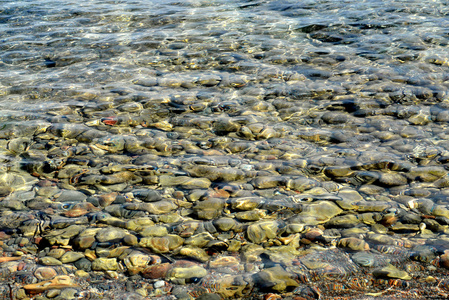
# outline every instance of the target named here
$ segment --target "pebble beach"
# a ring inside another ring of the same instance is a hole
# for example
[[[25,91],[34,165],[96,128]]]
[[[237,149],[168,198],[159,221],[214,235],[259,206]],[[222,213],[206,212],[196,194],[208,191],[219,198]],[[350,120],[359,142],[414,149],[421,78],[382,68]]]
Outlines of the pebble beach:
[[[40,300],[95,299],[221,300],[226,299],[268,300],[357,299],[448,299],[449,295],[449,55],[449,5],[444,1],[360,1],[227,0],[155,1],[8,1],[0,0],[0,299]]]

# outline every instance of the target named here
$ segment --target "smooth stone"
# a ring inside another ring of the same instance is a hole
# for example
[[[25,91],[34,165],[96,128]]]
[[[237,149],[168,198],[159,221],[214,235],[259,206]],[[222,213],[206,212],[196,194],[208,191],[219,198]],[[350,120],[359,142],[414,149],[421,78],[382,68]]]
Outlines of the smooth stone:
[[[266,217],[266,213],[264,210],[254,209],[256,210],[248,211],[244,211],[235,213],[235,215],[234,215],[237,220],[246,222],[247,221],[257,221],[265,217]]]
[[[95,241],[96,241],[95,236],[91,235],[92,236],[87,235],[85,236],[79,236],[74,239],[74,244],[77,248],[82,249],[86,249],[91,247]]]
[[[82,259],[77,260],[74,264],[78,270],[82,270],[86,272],[90,272],[92,269],[92,263],[89,259],[85,258],[80,258]]]
[[[241,198],[233,198],[231,201],[231,205],[232,209],[245,210],[243,211],[251,210],[255,209],[260,206],[263,201],[263,199],[258,197],[243,197]]]
[[[169,271],[168,276],[169,278],[174,279],[172,278],[181,279],[201,278],[207,275],[207,270],[202,267],[197,265],[192,265],[194,266],[184,266],[174,267]]]
[[[222,211],[225,206],[225,202],[223,199],[215,198],[210,198],[205,200],[196,202],[194,207],[193,209],[198,217],[200,219],[204,219],[209,220],[214,219],[221,215]]]
[[[338,243],[338,247],[345,248],[355,251],[368,251],[369,249],[369,244],[364,241],[364,240],[352,237],[347,237],[349,238],[342,238]]]
[[[165,214],[170,212],[178,208],[178,206],[172,201],[164,200],[160,200],[162,201],[158,201],[149,203],[129,203],[122,206],[126,209],[131,210],[138,210],[147,212],[151,214],[157,214],[155,215]]]
[[[121,241],[123,238],[127,233],[125,230],[113,227],[108,227],[102,229],[96,233],[95,238],[96,238],[98,242],[104,242],[113,243]]]
[[[133,190],[133,194],[135,198],[139,199],[145,202],[153,202],[157,201],[162,200],[162,197],[159,191],[147,189],[141,189],[137,190]]]
[[[195,247],[203,248],[204,247],[211,241],[215,239],[209,232],[203,232],[192,236],[188,238],[184,241],[184,244],[189,245]]]
[[[55,195],[56,200],[60,202],[81,202],[86,200],[87,198],[88,197],[84,194],[78,191],[72,190],[63,190],[59,195]]]
[[[55,258],[47,256],[45,257],[43,257],[39,258],[39,263],[43,265],[50,266],[56,266],[64,264],[59,260]]]
[[[210,187],[211,183],[210,179],[204,178],[193,178],[186,176],[177,176],[161,175],[159,178],[159,185],[164,187],[179,186],[180,186],[186,189],[206,189]]]
[[[340,207],[333,203],[329,201],[317,201],[310,204],[304,204],[302,212],[297,215],[289,220],[290,223],[299,223],[309,225],[316,225],[325,223],[333,217],[337,216],[343,211]]]
[[[201,295],[197,298],[195,299],[199,300],[220,300],[223,298],[219,295],[214,293],[206,293]]]
[[[127,234],[123,239],[124,244],[128,245],[129,246],[137,246],[139,243],[138,239],[135,235],[129,234]]]
[[[34,274],[38,280],[49,280],[57,276],[57,271],[56,273],[55,269],[48,267],[38,267],[34,272]]]
[[[127,268],[130,275],[133,275],[138,273],[144,269],[151,261],[151,257],[150,256],[137,251],[132,251],[123,261],[123,262]]]
[[[64,275],[59,275],[61,276],[57,276],[51,280],[39,282],[39,283],[24,285],[23,288],[29,293],[38,293],[52,289],[63,289],[72,287],[76,288],[79,287],[78,285],[73,282],[70,276]]]
[[[92,263],[92,270],[99,271],[106,271],[110,270],[114,271],[118,269],[118,264],[116,259],[114,258],[109,258],[102,257],[95,259]]]
[[[390,264],[384,267],[375,269],[373,272],[373,276],[377,278],[395,278],[405,280],[411,280],[412,278],[407,272],[399,270],[394,266]]]
[[[173,266],[169,263],[161,263],[163,264],[151,265],[146,267],[142,272],[142,276],[145,278],[153,279],[166,278],[169,271],[172,267]]]
[[[168,235],[168,232],[167,227],[159,225],[151,225],[149,226],[145,226],[139,233],[140,235],[144,237],[159,236],[159,237]]]
[[[286,271],[281,266],[277,265],[277,266],[265,269],[261,271],[253,276],[255,283],[263,289],[272,290],[278,292],[282,292],[288,289],[292,289],[300,285],[292,278],[296,277],[294,275]]]
[[[181,246],[184,242],[184,240],[180,237],[176,235],[168,235],[164,237],[150,237],[142,238],[139,243],[139,246],[144,247],[150,248],[152,250],[156,253],[167,253]]]
[[[49,298],[53,298],[57,296],[61,293],[61,291],[57,289],[51,289],[53,290],[48,290],[46,294],[47,297]]]
[[[58,298],[63,299],[65,300],[66,298],[67,300],[74,299],[79,299],[79,290],[72,288],[66,288],[62,290]]]
[[[82,258],[84,258],[84,256],[82,253],[71,251],[67,252],[60,258],[60,260],[63,263],[71,263],[76,261]]]
[[[406,177],[399,173],[386,173],[382,172],[379,179],[378,179],[380,184],[387,186],[397,186],[406,185],[408,182]]]
[[[384,234],[380,234],[375,233],[371,234],[368,234],[367,236],[367,240],[373,242],[380,244],[393,245],[395,245],[395,239],[390,236]]]
[[[354,254],[351,257],[354,262],[361,266],[368,267],[370,267],[374,265],[375,261],[375,256],[368,252],[358,252]]]
[[[447,175],[448,173],[446,169],[442,167],[438,166],[427,166],[425,167],[420,167],[412,168],[406,175],[413,180],[417,181],[428,182],[432,182],[437,180],[442,177]]]
[[[349,215],[338,216],[334,217],[327,222],[325,226],[329,228],[329,227],[334,228],[348,228],[353,227],[361,223],[361,221],[358,217],[358,215],[348,214]]]
[[[182,255],[189,257],[202,262],[207,262],[210,258],[206,251],[200,248],[192,246],[188,246],[180,249],[179,254]]]
[[[248,281],[252,281],[240,275],[224,275],[219,278],[215,288],[213,289],[215,293],[220,295],[224,299],[232,299],[236,298],[241,299],[246,295],[245,290],[249,285]],[[207,277],[203,280],[207,282]],[[212,281],[213,284],[216,281]]]
[[[232,256],[221,256],[209,262],[209,268],[215,269],[213,268],[232,267],[239,266],[240,262],[239,261],[236,257]]]
[[[262,254],[265,250],[262,246],[255,244],[248,244],[244,246],[243,246],[241,250],[242,255],[243,253],[243,258],[246,263],[250,263],[255,262],[260,260],[260,254]]]
[[[48,241],[51,245],[59,244],[60,245],[67,246],[72,238],[79,234],[79,233],[85,229],[85,227],[83,226],[75,225],[71,225],[68,227],[63,229],[53,230],[51,232],[44,236]]]
[[[214,220],[213,223],[214,225],[218,230],[226,232],[231,230],[236,226],[236,222],[233,218],[229,218],[225,217],[223,218],[219,218]]]
[[[260,221],[258,222],[253,224],[247,227],[247,236],[250,241],[256,244],[260,244],[260,243],[276,237],[279,224],[275,221]]]
[[[48,253],[47,255],[54,258],[59,259],[66,253],[66,250],[61,248],[57,248],[55,249],[51,249]]]
[[[142,218],[141,216],[141,218],[137,218],[129,220],[126,224],[126,229],[133,231],[138,231],[142,230],[143,227],[147,226],[154,225],[154,222],[150,219],[146,217]]]

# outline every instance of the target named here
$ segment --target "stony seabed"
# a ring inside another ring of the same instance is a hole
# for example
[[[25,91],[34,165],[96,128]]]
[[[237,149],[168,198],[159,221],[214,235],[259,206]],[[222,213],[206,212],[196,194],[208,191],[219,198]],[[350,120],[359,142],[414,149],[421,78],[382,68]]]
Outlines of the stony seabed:
[[[404,7],[401,1],[367,10],[362,6],[371,1],[351,5],[340,1],[321,1],[319,6],[307,1],[186,1],[182,4],[159,0],[151,8],[129,1],[129,9],[120,11],[109,0],[70,4],[63,9],[38,2],[24,8],[21,1],[7,2],[0,18],[0,214],[0,299],[159,299],[163,300],[276,299],[446,299],[449,295],[449,107],[447,7],[437,1]],[[338,23],[322,17],[340,11]]]

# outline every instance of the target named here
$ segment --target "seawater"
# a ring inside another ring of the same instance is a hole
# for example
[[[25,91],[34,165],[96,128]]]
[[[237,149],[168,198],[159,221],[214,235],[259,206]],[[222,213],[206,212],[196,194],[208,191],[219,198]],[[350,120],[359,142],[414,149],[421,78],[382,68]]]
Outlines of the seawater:
[[[95,196],[115,192],[131,202],[140,197],[141,189],[157,189],[166,199],[192,202],[187,210],[180,209],[178,218],[151,217],[173,231],[187,218],[208,222],[224,216],[239,220],[251,243],[279,246],[270,232],[259,238],[250,237],[247,228],[265,217],[278,220],[278,234],[285,234],[288,223],[325,231],[327,237],[334,235],[339,249],[338,239],[350,235],[368,243],[375,254],[396,250],[380,248],[371,234],[373,230],[401,238],[428,248],[414,251],[416,260],[427,263],[444,253],[449,222],[447,169],[449,160],[449,72],[449,1],[238,1],[234,0],[218,1],[0,1],[0,189],[2,217],[26,211],[37,218],[43,214],[68,215],[66,206],[73,209],[78,202],[69,197],[68,204],[59,204],[58,194],[45,194],[40,188],[52,184],[59,191],[78,191],[98,207]],[[226,199],[218,214],[195,211],[198,189]],[[343,191],[357,192],[356,202],[338,204],[345,212],[320,212],[304,213],[310,203],[346,200]],[[232,197],[258,197],[257,215],[242,213],[232,201]],[[339,224],[333,217],[374,213],[373,222]],[[4,233],[20,236],[30,234],[20,221],[18,231],[2,221]],[[107,212],[117,217],[132,219],[130,205],[124,210]],[[107,218],[85,211],[91,225]],[[361,227],[361,232],[347,234],[342,228]],[[186,184],[187,177],[199,179],[193,183]],[[377,222],[384,227],[371,226]]]

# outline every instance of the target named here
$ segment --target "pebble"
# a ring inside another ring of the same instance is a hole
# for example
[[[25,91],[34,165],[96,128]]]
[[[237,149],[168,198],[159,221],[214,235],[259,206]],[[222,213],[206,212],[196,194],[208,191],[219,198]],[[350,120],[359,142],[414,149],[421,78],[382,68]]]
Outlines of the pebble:
[[[294,279],[294,275],[285,271],[281,266],[274,266],[276,267],[267,268],[262,271],[258,273],[254,276],[256,282],[260,285],[262,289],[270,290],[278,292],[282,292],[288,288],[300,286]]]
[[[113,271],[118,269],[118,264],[116,259],[114,258],[109,258],[101,257],[92,261],[92,270],[99,271],[107,271],[111,270]]]
[[[387,267],[378,268],[373,271],[373,275],[377,278],[396,278],[406,280],[411,280],[412,278],[407,272],[399,270],[394,266],[390,264],[391,265],[385,266]]]

